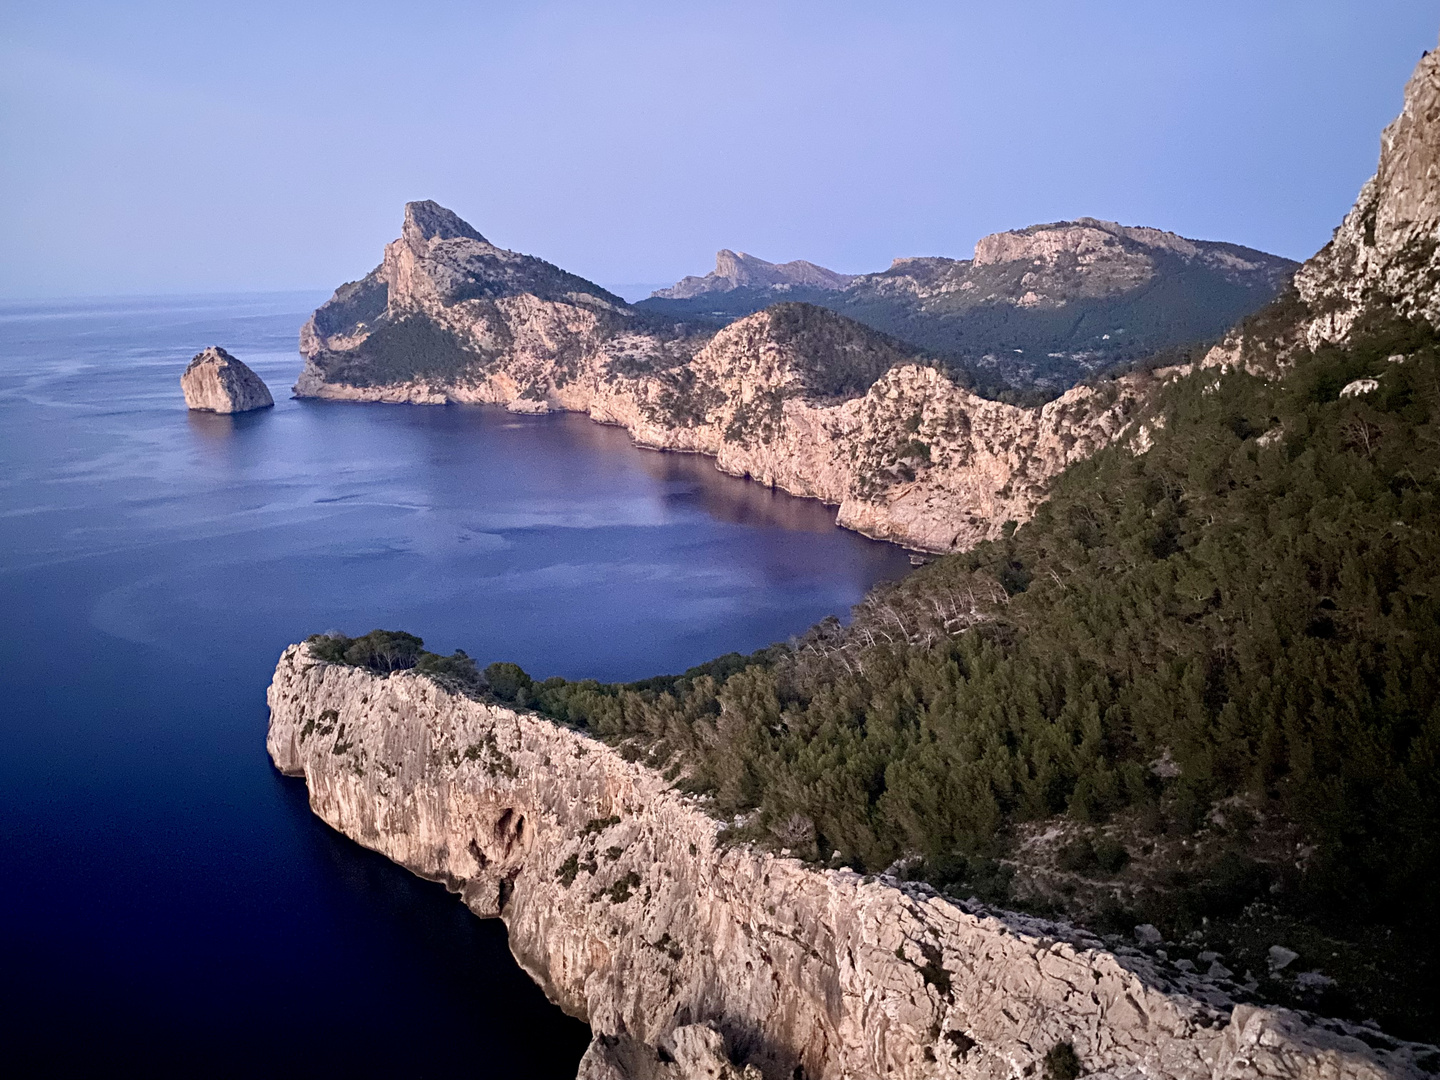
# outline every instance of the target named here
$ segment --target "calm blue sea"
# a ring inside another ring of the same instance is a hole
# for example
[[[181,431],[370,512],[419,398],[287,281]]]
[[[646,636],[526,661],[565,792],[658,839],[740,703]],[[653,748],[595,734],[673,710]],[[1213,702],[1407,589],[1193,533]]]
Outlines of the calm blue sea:
[[[143,1076],[572,1077],[589,1032],[551,1007],[509,957],[502,924],[474,919],[456,899],[333,833],[309,813],[302,783],[277,776],[264,751],[266,685],[282,647],[314,631],[407,628],[444,653],[460,646],[481,660],[514,659],[536,675],[628,679],[677,670],[731,650],[750,651],[846,610],[872,582],[905,572],[904,553],[834,528],[832,510],[718,474],[706,459],[635,450],[624,433],[574,416],[516,417],[497,409],[292,402],[297,330],[321,294],[0,304],[0,1019],[7,1072]],[[220,343],[258,370],[277,396],[277,408],[236,418],[186,413],[177,378],[192,353]]]

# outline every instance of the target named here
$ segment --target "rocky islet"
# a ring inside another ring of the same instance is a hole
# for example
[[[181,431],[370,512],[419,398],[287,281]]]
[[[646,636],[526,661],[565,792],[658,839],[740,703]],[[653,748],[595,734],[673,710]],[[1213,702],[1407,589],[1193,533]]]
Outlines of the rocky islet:
[[[218,346],[211,346],[195,356],[181,375],[181,385],[188,410],[226,414],[241,413],[274,406],[273,397],[262,379],[245,364]]]

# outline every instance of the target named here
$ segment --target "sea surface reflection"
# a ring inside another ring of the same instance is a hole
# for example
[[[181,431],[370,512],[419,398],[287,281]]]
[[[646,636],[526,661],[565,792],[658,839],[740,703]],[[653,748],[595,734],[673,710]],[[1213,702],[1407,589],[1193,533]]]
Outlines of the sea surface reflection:
[[[717,473],[708,459],[635,450],[624,433],[574,416],[521,417],[497,409],[372,406],[290,401],[296,329],[321,295],[282,295],[0,305],[0,644],[5,706],[0,712],[0,940],[7,975],[0,1004],[21,1070],[137,1074],[572,1077],[587,1031],[552,1008],[509,957],[500,923],[475,920],[454,898],[331,832],[308,812],[303,786],[275,775],[264,753],[265,685],[283,645],[316,630],[397,627],[420,633],[431,647],[517,661],[536,674],[623,680],[683,668],[724,652],[753,650],[848,608],[872,582],[905,572],[905,554],[833,527],[834,510]],[[277,408],[233,418],[185,412],[177,377],[192,353],[221,343],[256,369],[276,393]]]

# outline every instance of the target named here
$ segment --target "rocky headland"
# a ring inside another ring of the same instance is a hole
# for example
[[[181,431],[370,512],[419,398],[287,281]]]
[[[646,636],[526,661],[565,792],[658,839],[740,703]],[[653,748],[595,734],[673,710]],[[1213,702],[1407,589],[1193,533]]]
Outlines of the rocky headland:
[[[454,214],[432,203],[408,204],[401,237],[387,247],[382,265],[361,281],[344,286],[305,324],[300,341],[307,363],[295,387],[296,395],[360,401],[501,404],[516,412],[576,411],[626,428],[642,447],[711,454],[720,469],[837,506],[840,525],[932,552],[963,549],[1029,517],[1055,474],[1123,433],[1147,381],[1138,375],[1073,389],[1041,407],[1021,408],[981,397],[961,386],[917,350],[826,309],[799,303],[777,305],[718,330],[661,319],[541,260],[496,248]]]
[[[1090,935],[1067,925],[987,910],[893,878],[807,867],[796,859],[720,842],[723,824],[653,771],[597,740],[532,714],[474,700],[411,671],[379,676],[365,669],[320,661],[305,644],[283,654],[268,693],[271,718],[267,747],[279,770],[306,779],[314,812],[333,827],[424,877],[443,882],[478,915],[504,919],[515,957],[560,1007],[591,1024],[595,1038],[580,1071],[589,1080],[644,1077],[823,1078],[1040,1077],[1067,1060],[1092,1076],[1123,1078],[1418,1078],[1417,1058],[1428,1049],[1296,1012],[1238,1004],[1203,976],[1162,969],[1136,950],[1116,956]]]
[[[190,410],[215,412],[225,414],[245,412],[273,406],[273,397],[262,379],[246,365],[219,346],[210,346],[195,356],[181,375],[181,385],[187,406]]]

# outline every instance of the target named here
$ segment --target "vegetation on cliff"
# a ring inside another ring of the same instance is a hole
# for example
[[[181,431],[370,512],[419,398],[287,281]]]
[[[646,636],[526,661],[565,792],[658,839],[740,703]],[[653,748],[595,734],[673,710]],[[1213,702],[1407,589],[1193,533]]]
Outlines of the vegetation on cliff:
[[[446,657],[423,649],[423,639],[407,632],[377,629],[354,639],[336,631],[311,636],[307,641],[313,655],[320,660],[364,668],[382,676],[404,670],[412,670],[430,676],[450,688],[473,693],[483,690],[486,684],[474,661],[461,649]]]
[[[1440,913],[1440,584],[1440,343],[1427,325],[1395,322],[1369,328],[1350,346],[1301,355],[1282,381],[1236,371],[1201,370],[1166,389],[1153,416],[1148,451],[1116,445],[1066,473],[1033,521],[1002,540],[941,560],[866,598],[848,627],[829,620],[798,641],[748,657],[728,656],[679,676],[620,686],[533,680],[512,665],[489,669],[495,694],[622,743],[735,818],[737,836],[780,845],[813,860],[880,871],[897,863],[940,886],[1019,903],[1027,898],[1118,929],[1153,921],[1174,937],[1265,916],[1338,955],[1311,958],[1328,969],[1405,957],[1389,975],[1341,979],[1362,1005],[1329,992],[1326,1009],[1380,1012],[1400,1031],[1435,1033],[1434,1002],[1424,995],[1384,994],[1386,978],[1419,988],[1436,968],[1427,928]],[[1071,842],[1051,860],[1052,869],[1114,882],[1098,894],[1020,889],[1014,876],[1037,823],[1059,823]]]

